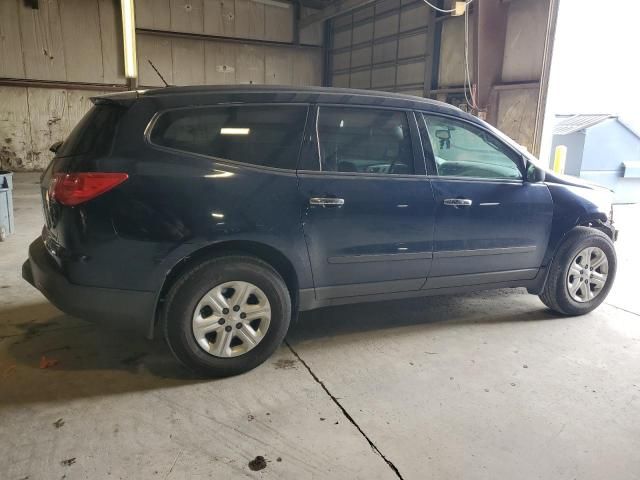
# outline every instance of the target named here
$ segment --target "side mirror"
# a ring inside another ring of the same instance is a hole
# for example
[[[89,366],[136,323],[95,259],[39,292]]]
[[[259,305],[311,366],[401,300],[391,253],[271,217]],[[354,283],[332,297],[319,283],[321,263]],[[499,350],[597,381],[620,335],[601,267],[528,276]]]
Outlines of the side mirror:
[[[440,129],[435,131],[435,135],[436,137],[439,141],[439,148],[442,149],[444,148],[449,149],[451,144],[450,141],[450,131],[446,129]]]
[[[539,168],[532,164],[530,164],[527,170],[527,181],[531,183],[539,183],[544,182],[546,178],[546,173],[544,169]]]
[[[55,154],[59,149],[62,146],[63,142],[61,141],[59,141],[54,143],[50,146],[49,150]]]

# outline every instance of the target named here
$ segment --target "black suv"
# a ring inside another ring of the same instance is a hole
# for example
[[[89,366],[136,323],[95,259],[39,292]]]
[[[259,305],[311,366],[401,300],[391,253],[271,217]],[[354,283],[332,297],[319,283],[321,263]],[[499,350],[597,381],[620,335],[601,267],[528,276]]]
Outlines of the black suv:
[[[241,86],[233,87],[176,87],[95,97],[94,105],[62,145],[55,145],[56,156],[42,176],[42,195],[46,224],[40,237],[31,244],[22,275],[60,309],[78,317],[137,329],[149,337],[163,334],[176,357],[188,366],[209,375],[230,375],[251,369],[265,360],[281,343],[296,312],[331,305],[506,287],[525,287],[560,315],[579,315],[595,309],[607,296],[617,270],[609,191],[547,172],[523,149],[488,124],[449,105],[406,95],[347,89]]]

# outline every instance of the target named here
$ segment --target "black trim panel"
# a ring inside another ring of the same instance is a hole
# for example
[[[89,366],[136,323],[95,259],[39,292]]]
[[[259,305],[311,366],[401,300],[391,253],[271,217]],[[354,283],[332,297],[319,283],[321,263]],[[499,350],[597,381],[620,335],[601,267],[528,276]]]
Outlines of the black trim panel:
[[[316,298],[319,300],[346,297],[374,295],[398,292],[415,291],[420,289],[424,283],[424,278],[401,280],[395,280],[379,282],[374,282],[323,287],[316,288]]]
[[[538,268],[533,268],[529,269],[511,270],[499,272],[492,272],[435,277],[429,277],[422,289],[428,289],[477,285],[488,283],[505,282],[523,280],[530,280],[536,277],[539,270]]]
[[[433,258],[446,258],[459,257],[480,256],[491,255],[514,254],[530,253],[535,251],[537,247],[535,246],[524,246],[522,247],[516,247],[498,248],[484,249],[462,250],[438,251],[433,253]]]
[[[339,256],[329,257],[327,261],[331,264],[365,263],[369,262],[392,261],[402,261],[424,259],[429,259],[433,258],[433,254],[430,252],[412,252],[410,253],[375,254],[365,255],[359,255]]]
[[[537,294],[541,289],[545,279],[544,269],[540,269],[536,277],[528,280],[520,280],[451,287],[436,288],[388,293],[373,295],[364,295],[349,297],[321,299],[315,299],[310,295],[300,295],[300,311],[305,311],[312,310],[317,308],[367,302],[386,301],[411,298],[465,293],[502,288],[514,288],[525,287],[530,293]]]

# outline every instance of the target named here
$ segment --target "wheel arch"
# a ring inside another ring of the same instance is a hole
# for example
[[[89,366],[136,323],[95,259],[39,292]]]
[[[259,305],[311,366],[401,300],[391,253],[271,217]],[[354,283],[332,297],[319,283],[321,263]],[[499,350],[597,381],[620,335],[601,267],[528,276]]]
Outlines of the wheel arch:
[[[615,240],[614,235],[615,230],[609,221],[609,219],[605,213],[599,211],[595,212],[590,212],[580,217],[577,222],[575,226],[580,226],[592,228],[599,230],[606,234],[611,240]]]
[[[602,232],[613,241],[613,230],[606,221],[607,217],[599,212],[594,212],[577,218],[570,228],[565,229],[564,233],[553,244],[548,246],[544,264],[541,269],[535,286],[528,288],[529,293],[536,294],[542,291],[547,281],[549,274],[549,269],[562,245],[566,242],[568,237],[576,230],[584,228],[593,229]]]
[[[255,257],[267,263],[279,273],[285,282],[291,298],[292,312],[295,317],[298,308],[299,300],[299,286],[298,275],[293,264],[285,254],[272,246],[260,242],[240,240],[228,240],[205,246],[191,253],[177,262],[168,272],[158,293],[152,326],[150,330],[149,338],[153,337],[154,331],[161,317],[161,313],[166,296],[173,284],[189,269],[205,260],[218,256],[231,255],[247,255]]]

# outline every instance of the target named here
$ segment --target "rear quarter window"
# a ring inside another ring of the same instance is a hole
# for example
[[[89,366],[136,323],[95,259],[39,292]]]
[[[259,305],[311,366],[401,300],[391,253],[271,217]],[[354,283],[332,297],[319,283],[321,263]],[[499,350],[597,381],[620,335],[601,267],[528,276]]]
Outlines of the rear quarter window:
[[[56,155],[58,157],[64,157],[81,155],[89,157],[97,157],[109,154],[114,140],[118,123],[127,110],[124,106],[105,104],[100,104],[92,107],[75,127],[59,149]]]
[[[295,170],[296,166],[307,114],[307,106],[275,106],[264,106],[203,107],[168,111],[161,114],[156,122],[150,135],[150,140],[153,144],[178,150],[210,156],[249,164]]]

